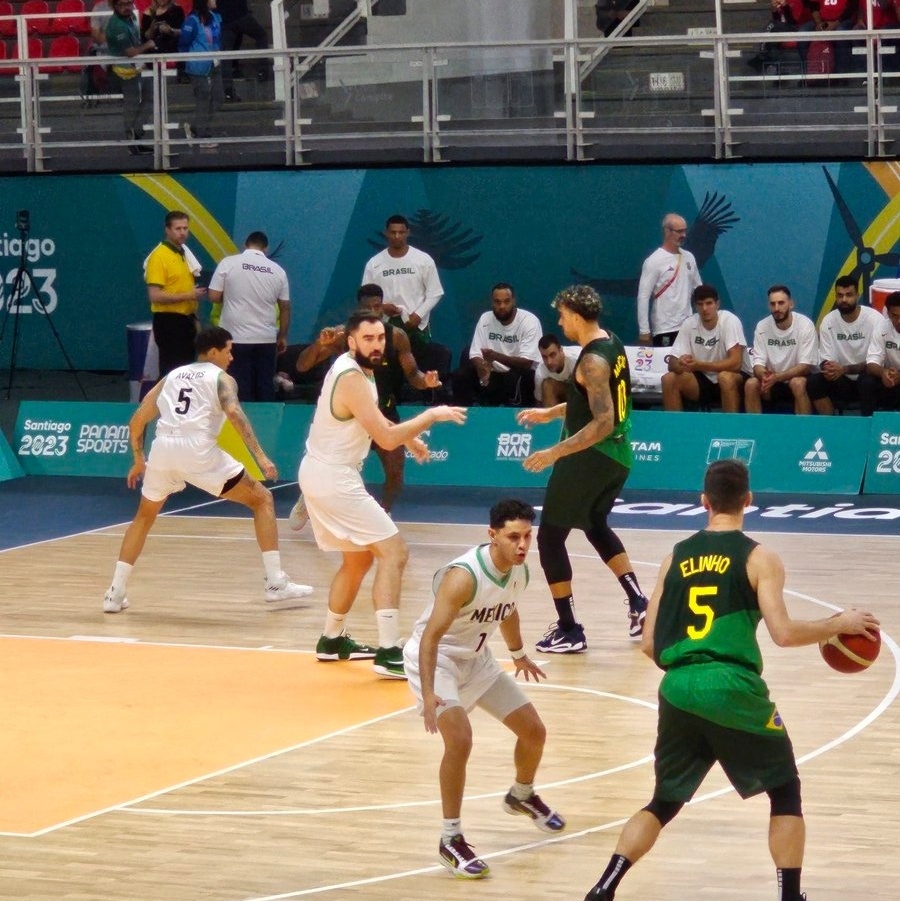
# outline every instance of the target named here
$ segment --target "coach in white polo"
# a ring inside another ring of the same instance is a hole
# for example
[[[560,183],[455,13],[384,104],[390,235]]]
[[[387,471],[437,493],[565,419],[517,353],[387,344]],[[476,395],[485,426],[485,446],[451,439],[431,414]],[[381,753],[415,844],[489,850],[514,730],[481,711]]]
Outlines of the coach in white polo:
[[[277,355],[286,349],[290,320],[290,304],[288,278],[283,268],[267,257],[268,239],[262,231],[255,231],[248,235],[243,253],[226,257],[218,264],[210,282],[208,297],[213,304],[222,303],[220,325],[233,335],[233,361],[228,371],[237,381],[239,398],[243,401],[275,401],[274,381]]]

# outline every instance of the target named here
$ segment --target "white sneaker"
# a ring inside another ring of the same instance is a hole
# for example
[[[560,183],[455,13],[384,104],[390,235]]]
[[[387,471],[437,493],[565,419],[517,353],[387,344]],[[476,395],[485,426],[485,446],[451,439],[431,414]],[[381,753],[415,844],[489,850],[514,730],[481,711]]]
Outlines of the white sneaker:
[[[279,579],[275,581],[266,581],[265,594],[265,598],[266,602],[276,602],[294,599],[304,597],[313,593],[313,588],[312,586],[291,582],[285,573],[281,573]]]
[[[288,523],[291,529],[295,531],[299,531],[303,529],[309,520],[309,516],[302,493],[289,513]]]
[[[129,607],[128,601],[123,592],[117,592],[110,586],[105,595],[103,601],[103,613],[117,613]]]

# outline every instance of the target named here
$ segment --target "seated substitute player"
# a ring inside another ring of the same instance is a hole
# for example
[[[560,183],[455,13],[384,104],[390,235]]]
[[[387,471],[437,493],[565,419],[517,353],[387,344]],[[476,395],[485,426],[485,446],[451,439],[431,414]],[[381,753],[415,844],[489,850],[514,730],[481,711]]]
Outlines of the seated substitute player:
[[[126,588],[131,571],[144,546],[145,540],[168,496],[184,489],[187,482],[213,495],[246,505],[253,512],[255,531],[265,570],[265,600],[272,602],[304,597],[312,592],[311,586],[292,583],[282,570],[278,543],[277,524],[271,492],[247,474],[243,466],[218,446],[216,439],[226,418],[231,422],[268,480],[277,479],[277,469],[263,451],[239,403],[235,380],[225,371],[231,361],[231,334],[221,327],[211,327],[199,333],[195,341],[198,362],[171,370],[146,396],[130,420],[129,429],[134,461],[126,480],[132,489],[143,479],[139,509],[124,535],[112,583],[103,600],[104,613],[117,613],[128,607]],[[159,417],[148,461],[144,458],[144,442],[146,427]]]
[[[559,338],[554,334],[544,334],[538,342],[538,347],[542,361],[535,370],[535,399],[544,407],[551,407],[566,400],[567,387],[574,373],[576,363],[581,351],[580,347],[576,345],[562,346]]]
[[[658,733],[655,750],[655,785],[652,801],[628,820],[605,871],[584,901],[612,901],[626,871],[653,847],[662,830],[690,800],[716,761],[743,799],[766,791],[770,800],[769,848],[778,873],[779,901],[804,901],[800,886],[805,837],[799,778],[791,741],[761,675],[763,661],[755,632],[761,618],[778,647],[810,645],[844,632],[874,638],[880,624],[873,614],[853,609],[816,621],[792,620],[782,599],[785,576],[781,557],[742,533],[744,509],[752,502],[747,467],[738,460],[712,462],[706,472],[701,500],[709,515],[706,529],[677,544],[662,566],[647,614],[641,649],[665,672],[659,688]]]
[[[683,411],[685,399],[706,406],[720,402],[723,412],[740,412],[743,381],[741,370],[746,340],[741,322],[736,315],[726,310],[721,310],[718,292],[712,285],[702,284],[693,290],[692,301],[696,312],[683,323],[672,346],[672,352],[665,357],[669,371],[662,376],[663,408],[669,411]]]
[[[507,813],[526,815],[544,832],[559,832],[565,828],[565,819],[549,808],[534,791],[534,778],[543,754],[546,732],[543,722],[514,679],[500,668],[487,643],[498,627],[515,664],[516,674],[539,681],[546,674],[525,654],[516,604],[528,584],[527,556],[531,542],[535,509],[517,499],[504,499],[490,509],[489,543],[474,547],[439,570],[433,578],[434,599],[416,623],[404,650],[405,670],[427,732],[441,734],[445,747],[439,772],[444,826],[439,847],[440,862],[457,877],[475,879],[488,875],[488,865],[476,855],[462,835],[461,811],[466,775],[466,765],[472,749],[472,727],[467,713],[478,705],[516,734],[514,782],[502,803]]]
[[[874,333],[866,356],[866,371],[860,380],[860,404],[862,416],[871,416],[876,409],[891,410],[900,410],[900,292],[894,292],[888,296],[885,302],[885,310],[886,316]]]

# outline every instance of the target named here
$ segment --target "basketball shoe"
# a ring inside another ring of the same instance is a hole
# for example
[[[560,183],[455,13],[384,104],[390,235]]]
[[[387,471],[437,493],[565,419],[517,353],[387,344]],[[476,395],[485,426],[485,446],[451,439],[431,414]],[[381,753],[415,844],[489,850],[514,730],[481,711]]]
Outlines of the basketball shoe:
[[[128,601],[123,591],[117,591],[111,586],[105,594],[103,601],[103,613],[117,613],[129,607]]]
[[[639,641],[642,636],[647,607],[648,602],[646,598],[642,598],[636,602],[626,599],[625,603],[629,608],[628,616],[629,620],[629,636],[632,640]]]
[[[550,626],[544,637],[535,644],[536,649],[541,652],[562,654],[567,653],[580,653],[587,649],[586,637],[582,625],[577,623],[571,630],[564,630],[556,623]]]
[[[379,647],[374,656],[374,663],[373,667],[376,673],[388,678],[401,679],[407,679],[404,667],[402,649],[401,647]]]
[[[322,634],[316,645],[316,656],[319,661],[354,660],[361,659],[373,659],[378,651],[370,646],[354,641],[347,633],[343,633],[335,638],[329,638]]]
[[[302,493],[292,508],[289,515],[288,522],[290,528],[295,531],[301,531],[310,519]]]
[[[487,877],[490,871],[488,866],[484,861],[477,857],[473,849],[465,840],[463,836],[459,834],[448,840],[442,838],[439,844],[439,858],[442,864],[457,878],[470,879],[477,879]]]
[[[565,827],[565,820],[556,812],[551,810],[535,792],[528,799],[520,800],[510,792],[504,797],[503,806],[506,812],[513,815],[519,814],[529,816],[540,830],[547,832],[561,832]]]
[[[267,603],[289,600],[304,597],[312,594],[313,590],[312,586],[290,582],[286,573],[282,572],[275,581],[266,580],[265,593],[265,599]]]
[[[613,901],[614,895],[608,890],[596,884],[586,895],[584,901]]]

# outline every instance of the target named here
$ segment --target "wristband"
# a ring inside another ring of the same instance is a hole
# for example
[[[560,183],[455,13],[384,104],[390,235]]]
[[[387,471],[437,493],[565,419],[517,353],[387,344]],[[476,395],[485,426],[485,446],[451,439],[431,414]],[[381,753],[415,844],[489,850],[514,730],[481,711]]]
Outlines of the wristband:
[[[519,660],[527,656],[525,649],[523,647],[516,650],[509,650],[510,656],[514,661]]]

